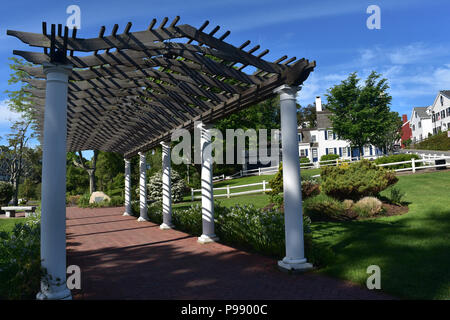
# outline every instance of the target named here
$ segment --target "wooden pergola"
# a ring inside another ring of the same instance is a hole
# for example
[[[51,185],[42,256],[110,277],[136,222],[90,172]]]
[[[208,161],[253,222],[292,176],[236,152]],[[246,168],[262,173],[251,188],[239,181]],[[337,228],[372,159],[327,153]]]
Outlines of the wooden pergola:
[[[192,129],[195,121],[212,122],[275,95],[274,89],[283,84],[300,86],[315,66],[315,62],[284,56],[271,63],[262,59],[270,50],[259,51],[259,44],[246,50],[250,44],[248,40],[238,47],[224,42],[231,32],[216,36],[219,26],[206,33],[207,21],[198,29],[188,25],[177,25],[180,17],[176,17],[169,25],[166,17],[156,29],[156,19],[152,20],[146,31],[130,32],[132,24],[128,22],[122,34],[118,34],[118,24],[114,26],[110,35],[105,35],[105,27],[101,27],[98,37],[86,39],[77,37],[77,30],[73,29],[71,38],[67,27],[52,25],[49,33],[44,21],[42,34],[7,30],[8,35],[14,36],[30,46],[43,48],[43,53],[17,50],[13,53],[38,66],[22,68],[33,78],[28,81],[33,88],[30,92],[36,109],[35,116],[39,128],[43,129],[43,115],[45,103],[45,75],[41,66],[45,63],[56,63],[71,64],[73,69],[69,79],[67,118],[67,151],[94,150],[117,152],[129,157],[153,148],[163,141],[168,141],[173,130],[181,128]],[[77,55],[77,52],[90,53],[90,55]]]
[[[35,65],[21,68],[31,76],[26,81],[32,86],[29,90],[34,108],[33,117],[37,124],[43,148],[41,237],[41,253],[42,263],[52,277],[61,281],[43,282],[38,299],[53,299],[70,298],[70,293],[65,284],[65,187],[66,151],[97,150],[121,153],[125,159],[125,215],[131,215],[130,157],[140,154],[140,221],[148,221],[146,199],[145,152],[161,144],[163,148],[163,221],[161,229],[171,228],[170,137],[178,129],[192,130],[199,122],[201,133],[203,234],[199,239],[200,244],[217,241],[214,231],[214,203],[212,180],[212,155],[204,150],[211,141],[208,126],[221,118],[278,94],[280,95],[283,156],[284,200],[286,235],[286,257],[278,263],[281,268],[303,270],[311,268],[304,258],[301,191],[296,113],[296,94],[315,66],[315,62],[283,56],[272,63],[263,59],[269,50],[259,51],[260,46],[249,47],[250,40],[237,47],[225,42],[230,30],[217,37],[219,25],[207,33],[208,20],[198,29],[186,24],[178,26],[179,16],[170,22],[166,17],[157,27],[155,18],[144,31],[131,32],[132,23],[128,23],[122,33],[118,34],[118,24],[114,25],[110,35],[105,35],[106,27],[101,27],[98,37],[85,39],[77,37],[77,30],[73,28],[71,38],[67,27],[42,24],[42,34],[8,30],[7,34],[15,37],[32,47],[40,47],[43,52],[13,50],[16,54]]]

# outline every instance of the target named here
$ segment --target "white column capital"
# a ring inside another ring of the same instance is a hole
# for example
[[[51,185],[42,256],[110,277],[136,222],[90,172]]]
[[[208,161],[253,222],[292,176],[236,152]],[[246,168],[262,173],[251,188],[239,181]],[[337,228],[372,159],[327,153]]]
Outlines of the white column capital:
[[[48,75],[50,73],[61,73],[63,74],[70,75],[72,71],[73,67],[71,64],[57,64],[46,62],[44,62],[43,65],[43,70],[44,74]]]
[[[199,121],[195,123],[195,127],[198,129],[204,129],[208,130],[214,128],[214,124],[212,123],[207,123]]]
[[[163,148],[170,148],[170,143],[165,141],[163,141],[159,143],[161,144]]]
[[[124,162],[127,164],[131,163],[131,160],[128,158],[124,158]]]
[[[296,98],[297,92],[301,90],[301,86],[295,86],[283,85],[273,90],[275,91],[272,92],[279,94],[280,96],[280,101],[287,100],[296,100]]]
[[[145,152],[138,152],[138,155],[141,157],[145,157],[146,156]]]

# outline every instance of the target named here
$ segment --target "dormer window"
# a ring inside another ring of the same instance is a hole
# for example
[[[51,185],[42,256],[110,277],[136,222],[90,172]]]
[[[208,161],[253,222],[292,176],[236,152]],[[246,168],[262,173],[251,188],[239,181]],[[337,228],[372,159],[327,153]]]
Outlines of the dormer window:
[[[443,97],[441,94],[440,99],[441,106],[443,106]]]

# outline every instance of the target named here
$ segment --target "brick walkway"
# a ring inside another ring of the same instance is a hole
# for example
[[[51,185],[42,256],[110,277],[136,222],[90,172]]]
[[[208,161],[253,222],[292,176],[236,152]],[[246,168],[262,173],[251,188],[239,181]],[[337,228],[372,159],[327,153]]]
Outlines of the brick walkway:
[[[196,237],[174,230],[161,231],[157,225],[149,222],[137,222],[135,217],[122,217],[123,208],[109,208],[91,209],[67,208],[67,241],[68,265],[75,264],[80,266],[82,274],[81,290],[73,290],[74,299],[385,299],[389,297],[378,292],[373,292],[350,283],[312,273],[297,275],[288,275],[277,270],[275,260],[262,256],[248,253],[217,243],[205,245],[198,244]]]

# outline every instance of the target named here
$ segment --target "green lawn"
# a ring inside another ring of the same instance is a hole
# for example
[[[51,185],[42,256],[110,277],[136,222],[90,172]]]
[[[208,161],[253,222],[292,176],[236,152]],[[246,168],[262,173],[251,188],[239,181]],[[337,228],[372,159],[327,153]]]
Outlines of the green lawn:
[[[16,223],[25,221],[25,218],[4,218],[0,219],[0,232],[3,231],[10,232],[14,227],[14,226]]]
[[[319,272],[352,281],[364,285],[368,276],[365,271],[369,265],[378,265],[381,269],[381,290],[399,297],[418,299],[450,299],[450,172],[438,172],[401,176],[396,186],[406,193],[405,200],[410,203],[408,213],[404,215],[360,221],[336,223],[315,223],[312,227],[315,239],[330,246],[336,254],[336,262]]]

